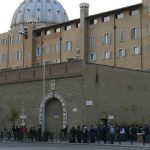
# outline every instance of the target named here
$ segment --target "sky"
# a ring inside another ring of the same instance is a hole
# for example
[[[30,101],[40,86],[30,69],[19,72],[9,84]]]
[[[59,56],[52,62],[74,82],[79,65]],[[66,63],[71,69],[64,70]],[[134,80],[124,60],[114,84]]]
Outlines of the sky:
[[[91,15],[107,11],[115,9],[132,5],[143,2],[141,1],[143,0],[58,0],[63,6],[65,9],[69,17],[69,20],[72,20],[80,17],[80,13],[79,4],[85,2],[90,4],[89,13]],[[16,9],[20,4],[23,0],[1,0],[0,7],[0,33],[2,33],[7,32],[10,28],[11,20],[14,13]]]

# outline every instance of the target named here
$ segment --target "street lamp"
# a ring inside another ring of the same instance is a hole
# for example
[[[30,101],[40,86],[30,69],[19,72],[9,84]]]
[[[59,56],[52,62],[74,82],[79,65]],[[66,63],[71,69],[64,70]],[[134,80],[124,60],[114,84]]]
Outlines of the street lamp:
[[[43,42],[44,41],[40,42],[35,38],[31,36],[30,37],[34,40],[40,45],[41,49],[43,56],[42,54],[43,60],[42,58],[43,62],[42,60],[43,70],[43,101],[45,98],[45,79],[46,73],[45,60],[45,55],[43,47]],[[25,35],[30,36],[28,34],[22,31],[19,31],[19,35],[20,34],[24,36],[27,36]],[[46,125],[42,124],[42,130],[44,131],[45,126]],[[45,116],[45,114],[42,115]],[[44,111],[43,113],[45,113]]]

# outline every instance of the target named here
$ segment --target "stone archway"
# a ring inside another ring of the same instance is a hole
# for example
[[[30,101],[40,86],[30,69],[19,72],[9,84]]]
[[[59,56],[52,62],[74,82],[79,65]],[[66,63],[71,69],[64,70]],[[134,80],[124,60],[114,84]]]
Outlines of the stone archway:
[[[39,110],[39,124],[43,125],[42,126],[42,131],[45,131],[45,110],[47,103],[51,100],[55,98],[55,99],[59,100],[61,104],[63,109],[62,108],[63,112],[63,127],[61,128],[65,128],[67,124],[67,106],[65,101],[63,97],[59,93],[55,92],[52,92],[48,94],[45,98],[45,99],[42,100]]]

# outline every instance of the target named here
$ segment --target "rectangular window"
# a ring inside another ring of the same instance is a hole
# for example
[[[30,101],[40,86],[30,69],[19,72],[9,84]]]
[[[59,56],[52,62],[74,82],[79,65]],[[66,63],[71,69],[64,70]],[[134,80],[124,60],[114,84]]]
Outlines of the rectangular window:
[[[105,51],[103,54],[103,58],[106,60],[111,58],[111,52],[109,51]]]
[[[66,41],[65,46],[65,51],[70,51],[72,48],[72,42],[70,41]]]
[[[125,49],[121,48],[120,48],[118,49],[117,49],[116,53],[116,57],[122,57],[126,56],[126,52]]]
[[[7,38],[3,38],[2,41],[2,45],[7,45]]]
[[[7,61],[7,54],[2,54],[2,62],[4,65]]]
[[[76,23],[76,28],[80,28],[80,23]]]
[[[137,9],[133,10],[130,11],[130,16],[134,16],[139,14],[139,10]]]
[[[90,47],[95,47],[96,45],[96,37],[95,36],[91,36],[90,38],[90,42],[88,43],[90,43]]]
[[[71,25],[68,25],[67,27],[66,25],[64,29],[68,31],[69,30],[71,30]]]
[[[117,20],[118,19],[124,18],[124,14],[122,13],[118,13],[116,16]]]
[[[150,2],[148,5],[148,11],[150,14]]]
[[[60,52],[60,41],[57,41],[55,46],[56,48],[56,53]]]
[[[35,56],[41,56],[41,47],[37,47],[35,50]]]
[[[132,40],[140,38],[140,29],[136,28],[132,28],[131,31],[131,38]]]
[[[51,34],[51,30],[47,30],[49,31],[46,31],[46,35],[50,35]]]
[[[17,61],[21,60],[21,53],[22,52],[18,51],[16,53],[16,59]]]
[[[136,47],[132,47],[132,55],[137,55],[141,53],[141,51],[140,47],[134,46]]]
[[[77,39],[76,43],[77,51],[81,50],[80,49],[80,39]]]
[[[8,45],[9,39],[7,37],[5,40],[5,44]],[[19,40],[19,42],[20,42],[20,41]]]
[[[97,24],[98,22],[98,20],[96,19],[94,19],[94,24]]]
[[[54,32],[59,33],[60,32],[60,28],[58,28],[54,30],[56,31]]]
[[[106,22],[110,21],[110,16],[106,16],[102,18],[102,22]]]
[[[103,44],[110,44],[111,38],[111,34],[110,33],[106,33],[103,35],[103,39],[102,40]]]
[[[12,44],[13,44],[13,38],[11,37],[9,37],[9,43]]]
[[[67,25],[67,30],[71,30],[71,25],[69,25],[68,27]]]
[[[121,41],[119,42],[124,41],[124,31],[120,30],[119,32],[118,30],[118,40]]]
[[[92,52],[90,53],[89,54],[89,61],[91,62],[96,61],[96,53]]]
[[[48,44],[43,47],[45,47],[45,51],[47,55],[50,54],[50,50],[51,48],[50,44]]]
[[[21,41],[21,35],[19,33],[16,38],[16,41],[19,42]]]
[[[97,19],[91,19],[90,22],[91,26],[93,24],[97,24],[98,20],[97,22]]]

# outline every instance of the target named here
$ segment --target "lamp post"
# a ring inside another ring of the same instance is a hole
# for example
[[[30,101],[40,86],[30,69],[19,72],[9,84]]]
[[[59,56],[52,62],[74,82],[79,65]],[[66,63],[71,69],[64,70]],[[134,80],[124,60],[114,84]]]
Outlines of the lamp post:
[[[42,59],[43,73],[43,89],[42,87],[43,91],[42,89],[43,93],[42,92],[43,97],[42,97],[44,101],[45,97],[45,79],[46,73],[45,60],[45,55],[43,47],[43,42],[44,41],[40,42],[35,38],[31,36],[30,37],[34,40],[40,45],[43,59]],[[22,31],[19,31],[19,34],[24,35],[22,36],[28,35],[29,37],[29,35]],[[45,128],[45,124],[43,122],[42,127],[43,132]],[[43,111],[44,114],[42,115],[45,116],[45,112]]]

